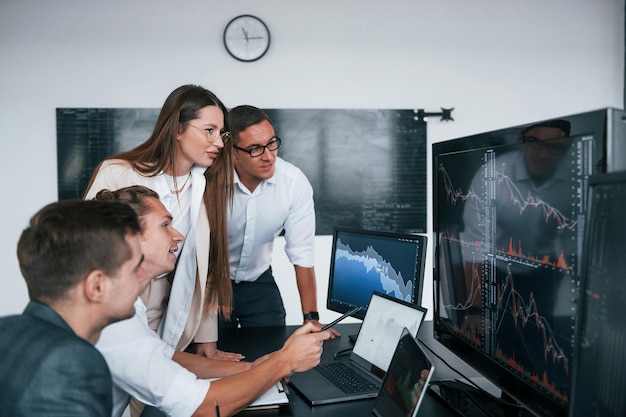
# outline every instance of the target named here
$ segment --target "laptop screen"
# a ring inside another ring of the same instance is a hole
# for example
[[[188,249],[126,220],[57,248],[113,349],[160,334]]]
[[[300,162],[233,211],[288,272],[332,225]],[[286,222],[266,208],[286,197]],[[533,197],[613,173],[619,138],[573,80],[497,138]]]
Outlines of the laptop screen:
[[[420,404],[426,391],[431,377],[434,372],[434,366],[416,341],[408,331],[405,329],[395,351],[387,373],[373,407],[372,414],[378,417],[415,417]]]
[[[395,350],[404,328],[407,328],[412,336],[416,337],[420,326],[426,314],[426,309],[407,302],[402,301],[375,291],[371,296],[370,303],[353,349],[352,358],[356,355],[385,372],[388,368]]]

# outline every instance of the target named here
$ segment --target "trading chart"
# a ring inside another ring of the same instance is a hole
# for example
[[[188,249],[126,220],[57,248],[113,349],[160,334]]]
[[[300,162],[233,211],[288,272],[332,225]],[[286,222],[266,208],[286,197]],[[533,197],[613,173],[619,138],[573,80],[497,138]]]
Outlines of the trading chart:
[[[513,145],[448,154],[439,157],[438,208],[441,251],[438,259],[445,272],[440,303],[451,327],[471,344],[556,399],[566,403],[574,336],[575,295],[579,284],[579,271],[582,252],[582,230],[587,194],[586,179],[591,173],[592,136],[568,138],[567,146],[556,147],[551,144]]]

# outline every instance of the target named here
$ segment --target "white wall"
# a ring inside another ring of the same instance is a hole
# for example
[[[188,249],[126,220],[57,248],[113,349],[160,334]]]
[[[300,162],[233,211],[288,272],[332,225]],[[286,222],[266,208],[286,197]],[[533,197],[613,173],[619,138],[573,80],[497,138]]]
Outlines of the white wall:
[[[428,132],[430,142],[608,106],[623,108],[624,0],[447,0],[403,0],[379,1],[353,0],[320,0],[313,2],[286,0],[174,0],[50,0],[0,0],[0,130],[1,134],[0,179],[2,186],[0,264],[4,266],[0,296],[0,315],[21,312],[28,298],[14,252],[19,235],[34,212],[57,197],[55,107],[159,107],[171,90],[184,83],[198,83],[214,91],[229,107],[246,103],[269,108],[422,108],[432,112],[442,107],[454,107],[454,122],[429,121]],[[256,14],[267,22],[273,36],[270,51],[260,62],[244,64],[231,59],[222,46],[222,30],[231,17],[245,13]],[[281,252],[273,262],[287,303],[289,323],[301,321],[292,269]],[[330,253],[330,237],[318,237],[317,259],[321,320],[330,321],[337,314],[324,310]],[[432,306],[432,261],[428,261],[424,305]]]

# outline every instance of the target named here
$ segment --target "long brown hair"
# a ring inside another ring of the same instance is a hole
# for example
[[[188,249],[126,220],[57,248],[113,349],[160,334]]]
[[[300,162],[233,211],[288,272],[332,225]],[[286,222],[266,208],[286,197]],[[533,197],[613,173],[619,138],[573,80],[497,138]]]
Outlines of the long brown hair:
[[[161,109],[151,136],[143,143],[128,151],[122,152],[106,159],[120,159],[128,162],[137,172],[148,177],[155,176],[162,171],[176,172],[175,160],[176,140],[180,125],[187,130],[190,121],[198,118],[200,110],[207,106],[218,106],[224,114],[224,131],[229,130],[227,109],[218,97],[210,91],[197,85],[183,85],[172,92],[165,101]],[[228,140],[211,167],[205,171],[206,185],[203,197],[210,229],[209,264],[206,288],[205,310],[209,311],[219,304],[219,312],[228,318],[232,309],[232,289],[230,277],[229,254],[226,220],[228,207],[232,204],[234,181],[232,156],[232,144]],[[102,163],[96,168],[86,189],[90,189]]]

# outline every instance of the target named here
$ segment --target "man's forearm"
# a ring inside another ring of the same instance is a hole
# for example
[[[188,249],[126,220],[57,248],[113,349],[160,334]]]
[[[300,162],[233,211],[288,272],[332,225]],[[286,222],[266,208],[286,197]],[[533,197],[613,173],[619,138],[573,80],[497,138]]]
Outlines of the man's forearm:
[[[315,271],[313,267],[308,268],[299,266],[294,266],[298,290],[300,295],[302,310],[303,314],[308,312],[317,311],[317,291]]]
[[[277,383],[281,378],[287,377],[290,373],[289,363],[277,353],[266,361],[246,372],[234,375],[212,382],[204,401],[194,414],[195,417],[216,416],[215,407],[219,407],[221,417],[233,415],[247,406]]]
[[[213,378],[221,378],[246,371],[252,368],[252,363],[248,362],[240,362],[223,360],[208,358],[204,356],[190,353],[189,352],[174,352],[173,360],[202,379]]]
[[[228,416],[238,412],[268,390],[281,379],[287,377],[293,372],[305,371],[319,364],[323,341],[330,339],[329,331],[317,332],[313,324],[309,323],[297,329],[294,333],[285,343],[281,349],[265,357],[263,361],[247,371],[212,382],[203,402],[193,415],[197,417],[216,416],[215,407],[219,406],[221,416]]]

